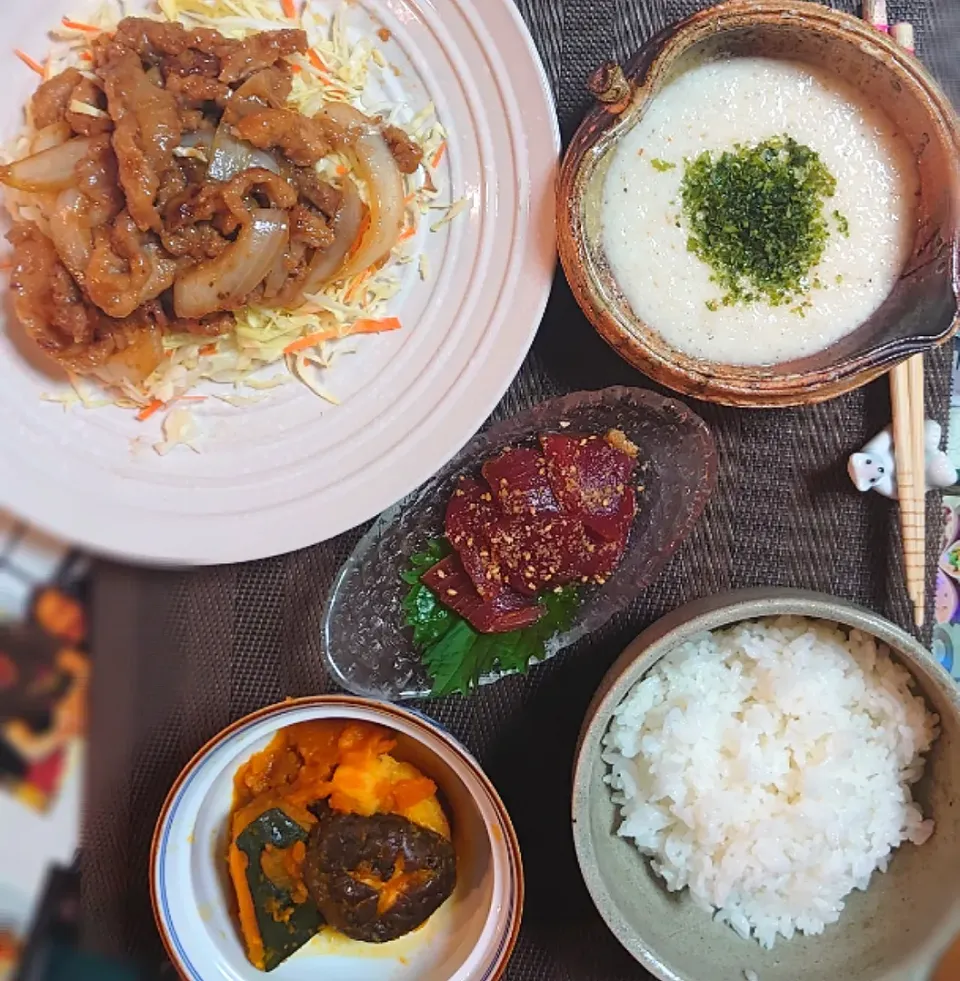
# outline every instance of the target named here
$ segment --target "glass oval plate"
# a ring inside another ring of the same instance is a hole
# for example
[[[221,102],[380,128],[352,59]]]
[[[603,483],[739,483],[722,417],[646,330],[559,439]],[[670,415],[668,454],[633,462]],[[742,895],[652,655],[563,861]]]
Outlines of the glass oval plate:
[[[643,389],[615,387],[596,392],[581,392],[549,400],[496,425],[478,435],[428,483],[380,516],[342,567],[332,587],[322,622],[323,652],[335,680],[348,691],[361,696],[395,700],[429,697],[432,686],[404,623],[401,603],[409,587],[400,577],[412,555],[443,533],[445,511],[456,480],[463,474],[477,474],[483,462],[499,450],[550,432],[604,433],[613,428],[621,429],[639,448],[638,478],[642,488],[626,551],[616,570],[604,586],[585,587],[572,626],[547,641],[545,660],[602,625],[647,586],[700,517],[716,478],[716,447],[706,424],[684,404]],[[481,678],[481,684],[491,683],[504,675],[498,672]]]

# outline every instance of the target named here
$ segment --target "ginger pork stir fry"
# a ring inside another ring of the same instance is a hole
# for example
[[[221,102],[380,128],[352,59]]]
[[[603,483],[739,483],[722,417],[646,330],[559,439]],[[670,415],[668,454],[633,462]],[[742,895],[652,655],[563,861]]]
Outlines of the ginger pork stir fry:
[[[36,220],[17,222],[9,237],[14,249],[11,284],[17,314],[32,338],[66,369],[118,386],[139,386],[162,362],[164,334],[193,334],[214,339],[232,330],[235,311],[248,305],[292,311],[325,285],[378,266],[388,258],[404,224],[404,174],[413,173],[421,163],[422,149],[403,132],[340,102],[328,102],[311,118],[287,106],[293,78],[286,56],[307,51],[307,36],[300,30],[276,30],[233,40],[210,29],[129,17],[94,41],[89,68],[70,68],[40,86],[29,108],[35,134],[29,156],[0,169],[0,179]],[[335,151],[351,162],[335,186],[318,176],[317,163]]]

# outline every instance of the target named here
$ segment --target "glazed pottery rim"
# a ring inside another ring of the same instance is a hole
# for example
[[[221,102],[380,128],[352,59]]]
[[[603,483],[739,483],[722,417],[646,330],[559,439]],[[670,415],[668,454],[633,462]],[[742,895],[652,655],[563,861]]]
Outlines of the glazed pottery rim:
[[[861,630],[888,645],[913,674],[923,674],[951,707],[953,716],[960,721],[960,689],[931,653],[913,636],[880,615],[844,599],[809,590],[780,587],[762,587],[736,590],[694,600],[665,615],[632,640],[607,671],[588,707],[577,741],[574,759],[571,807],[572,830],[578,863],[593,904],[614,936],[635,959],[662,981],[698,981],[687,975],[679,974],[655,955],[642,935],[621,914],[599,870],[590,825],[590,782],[613,713],[634,685],[678,645],[696,635],[761,617],[793,615],[839,623],[843,627]],[[938,959],[960,932],[960,895],[943,915],[931,938],[909,958],[918,981],[932,973]]]
[[[360,708],[384,716],[385,725],[392,716],[418,731],[415,740],[435,755],[439,752],[420,733],[438,741],[470,771],[471,775],[483,788],[504,832],[504,846],[512,857],[516,875],[511,914],[504,931],[504,941],[485,981],[500,981],[508,965],[518,939],[523,913],[526,889],[521,849],[511,817],[498,791],[472,753],[436,721],[420,712],[391,703],[347,694],[331,693],[290,698],[264,706],[232,722],[205,743],[182,768],[167,794],[155,824],[149,856],[149,888],[154,920],[168,958],[180,978],[189,981],[180,968],[180,961],[169,936],[161,911],[157,870],[161,839],[173,806],[188,779],[214,750],[228,743],[233,736],[256,722],[263,721],[291,710],[323,707]],[[493,837],[493,829],[487,828],[488,836]],[[470,795],[473,807],[479,806]]]
[[[960,120],[952,104],[923,65],[897,45],[889,36],[851,15],[802,0],[729,0],[680,20],[652,39],[629,59],[630,97],[621,117],[632,120],[660,93],[661,73],[688,49],[701,41],[704,25],[712,25],[716,33],[758,25],[782,23],[811,33],[828,27],[839,43],[851,44],[873,61],[883,61],[891,72],[907,81],[948,153],[954,174],[951,221],[942,226],[949,257],[949,271],[954,313],[950,324],[935,334],[919,334],[874,342],[866,350],[842,356],[827,366],[778,372],[775,366],[736,365],[695,359],[670,345],[634,313],[631,320],[643,327],[640,333],[631,332],[608,306],[605,289],[588,255],[583,203],[590,176],[605,153],[597,154],[594,148],[619,141],[621,121],[596,104],[588,110],[563,158],[558,184],[558,233],[561,262],[579,306],[599,334],[632,366],[676,393],[717,403],[750,408],[764,408],[816,403],[863,386],[913,354],[925,352],[945,342],[960,329],[960,175]],[[649,51],[649,60],[640,72],[633,67]],[[658,338],[653,344],[643,334]]]

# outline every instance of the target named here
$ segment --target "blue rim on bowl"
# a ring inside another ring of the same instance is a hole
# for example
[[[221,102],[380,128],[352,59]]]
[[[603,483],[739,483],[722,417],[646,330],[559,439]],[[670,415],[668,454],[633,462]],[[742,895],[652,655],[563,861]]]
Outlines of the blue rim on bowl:
[[[492,814],[495,822],[487,827],[491,840],[501,840],[506,857],[504,885],[500,891],[505,902],[499,909],[499,935],[494,943],[489,938],[489,953],[485,955],[481,971],[455,975],[471,981],[497,981],[503,976],[519,932],[525,889],[520,849],[510,817],[499,795],[472,755],[452,736],[425,715],[385,703],[351,696],[323,695],[288,700],[253,712],[222,730],[193,756],[173,785],[160,812],[152,842],[150,862],[150,891],[156,924],[168,954],[180,977],[187,981],[210,981],[195,965],[176,926],[168,880],[171,860],[172,838],[179,812],[193,783],[213,754],[257,728],[259,736],[270,735],[289,724],[311,718],[302,711],[323,708],[323,717],[337,717],[327,709],[342,709],[347,717],[374,717],[379,723],[390,727],[391,722],[405,730],[410,739],[440,756],[441,750],[465,769],[482,797],[479,806]],[[192,852],[206,847],[194,841],[194,823],[186,840]],[[231,759],[222,768],[229,771],[231,784],[236,761]],[[202,904],[196,904],[200,920],[207,919]],[[481,940],[487,937],[490,929],[488,916]],[[250,966],[250,976],[260,977],[263,973]],[[232,971],[227,975],[233,981],[241,976]],[[254,751],[248,747],[241,750],[244,757]],[[493,907],[497,908],[497,897],[493,896]],[[276,725],[263,726],[268,720]]]

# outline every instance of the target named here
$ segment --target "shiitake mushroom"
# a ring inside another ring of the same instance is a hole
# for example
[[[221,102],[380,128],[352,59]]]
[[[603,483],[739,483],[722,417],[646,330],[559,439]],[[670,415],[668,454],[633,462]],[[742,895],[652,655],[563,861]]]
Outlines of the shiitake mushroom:
[[[456,856],[451,842],[437,833],[396,814],[359,815],[326,811],[309,837],[303,878],[311,897],[329,924],[358,941],[381,943],[397,939],[422,925],[452,893],[456,882]]]

